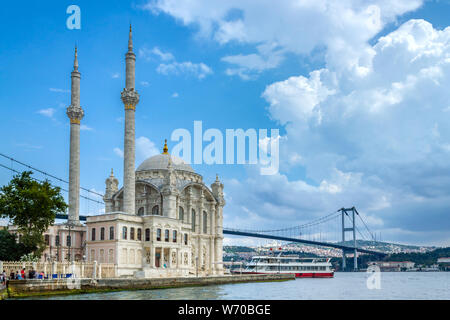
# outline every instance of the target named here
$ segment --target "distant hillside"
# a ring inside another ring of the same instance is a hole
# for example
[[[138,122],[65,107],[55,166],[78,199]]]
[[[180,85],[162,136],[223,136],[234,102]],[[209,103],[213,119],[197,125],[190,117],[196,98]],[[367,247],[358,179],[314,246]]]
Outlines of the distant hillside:
[[[428,252],[422,253],[400,253],[392,254],[384,258],[383,260],[388,261],[411,261],[416,263],[416,265],[429,265],[436,264],[438,258],[445,257],[450,257],[450,247],[445,248],[439,248]]]
[[[254,252],[256,251],[252,248],[244,246],[223,246],[223,250],[225,253],[229,253],[246,252]]]
[[[425,248],[419,246],[413,245],[409,245],[392,243],[384,242],[361,240],[356,240],[357,246],[358,247],[370,247],[376,250],[384,252],[390,252],[399,250],[400,251],[415,250],[419,250]],[[353,246],[353,241],[349,240],[349,241],[342,242],[338,242],[338,244],[342,244],[348,246]],[[426,249],[431,250],[435,249],[435,247],[426,247]]]

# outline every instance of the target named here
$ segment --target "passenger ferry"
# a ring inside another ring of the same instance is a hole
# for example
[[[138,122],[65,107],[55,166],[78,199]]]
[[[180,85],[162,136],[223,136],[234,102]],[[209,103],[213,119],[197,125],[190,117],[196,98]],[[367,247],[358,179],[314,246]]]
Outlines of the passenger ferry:
[[[254,256],[250,262],[246,264],[245,269],[239,270],[234,269],[232,273],[253,274],[267,274],[282,273],[295,274],[296,277],[301,278],[330,278],[334,277],[334,271],[330,262],[331,258],[300,258],[295,255],[283,255],[279,254],[278,256]]]

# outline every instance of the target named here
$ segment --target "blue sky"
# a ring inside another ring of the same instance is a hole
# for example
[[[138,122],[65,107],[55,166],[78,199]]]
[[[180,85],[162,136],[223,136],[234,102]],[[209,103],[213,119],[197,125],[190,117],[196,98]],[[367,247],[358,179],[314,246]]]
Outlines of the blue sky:
[[[349,1],[204,1],[137,1],[30,1],[4,4],[1,14],[0,77],[1,152],[63,178],[68,178],[69,124],[65,109],[70,102],[70,77],[75,42],[78,46],[81,77],[81,104],[85,111],[81,136],[81,186],[102,192],[110,168],[122,181],[123,109],[120,94],[124,86],[124,55],[127,48],[128,26],[132,21],[136,64],[136,86],[141,96],[136,115],[137,165],[147,157],[160,151],[164,140],[177,128],[193,129],[193,120],[202,120],[204,128],[280,129],[280,174],[262,177],[254,166],[228,165],[192,165],[210,185],[218,172],[224,183],[227,200],[224,225],[266,228],[300,224],[325,215],[343,206],[356,206],[365,217],[371,229],[382,233],[384,240],[421,244],[450,245],[450,160],[450,28],[446,29],[450,12],[450,1]],[[66,8],[73,3],[81,8],[81,30],[68,30]],[[81,214],[101,210],[96,206],[81,203]],[[11,172],[0,168],[0,184],[8,183]],[[9,161],[0,159],[0,164],[11,165]]]

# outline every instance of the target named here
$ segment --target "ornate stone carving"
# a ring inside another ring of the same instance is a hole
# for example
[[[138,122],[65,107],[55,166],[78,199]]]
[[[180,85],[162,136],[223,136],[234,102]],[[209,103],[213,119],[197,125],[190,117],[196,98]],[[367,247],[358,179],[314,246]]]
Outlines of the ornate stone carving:
[[[79,106],[70,105],[66,110],[66,112],[67,116],[71,119],[71,123],[75,123],[79,124],[82,119],[84,116],[84,110]]]
[[[131,109],[135,110],[136,105],[139,103],[139,96],[138,92],[134,90],[134,88],[128,89],[130,88],[124,88],[124,89],[121,94],[121,98],[125,106],[125,109]]]

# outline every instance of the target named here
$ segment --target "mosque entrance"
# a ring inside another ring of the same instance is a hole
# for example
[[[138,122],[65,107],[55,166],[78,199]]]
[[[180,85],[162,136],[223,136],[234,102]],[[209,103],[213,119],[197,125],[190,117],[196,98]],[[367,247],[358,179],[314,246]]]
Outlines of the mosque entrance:
[[[161,260],[161,256],[160,249],[156,249],[157,251],[155,253],[155,267],[158,268],[160,267],[161,263],[160,264]]]

